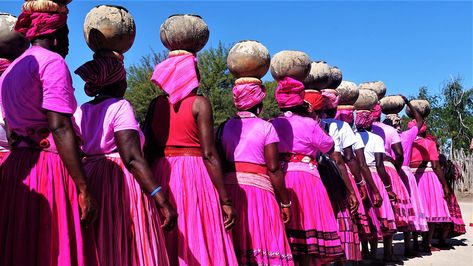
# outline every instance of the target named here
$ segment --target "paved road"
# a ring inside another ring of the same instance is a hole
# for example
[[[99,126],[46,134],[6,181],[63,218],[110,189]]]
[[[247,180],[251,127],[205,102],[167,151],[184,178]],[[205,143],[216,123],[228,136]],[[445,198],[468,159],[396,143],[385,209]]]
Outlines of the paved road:
[[[450,243],[454,245],[454,248],[450,250],[444,250],[432,253],[432,255],[426,255],[421,257],[417,257],[409,259],[405,259],[401,265],[422,266],[432,265],[433,266],[473,266],[473,227],[468,226],[473,210],[473,201],[470,199],[462,199],[460,203],[460,207],[462,211],[462,215],[465,223],[467,232],[466,234],[452,239]],[[403,255],[403,248],[402,235],[398,234],[395,238],[394,244],[395,248],[395,254],[399,255]],[[378,257],[381,258],[382,248],[382,244],[380,244],[378,251]]]

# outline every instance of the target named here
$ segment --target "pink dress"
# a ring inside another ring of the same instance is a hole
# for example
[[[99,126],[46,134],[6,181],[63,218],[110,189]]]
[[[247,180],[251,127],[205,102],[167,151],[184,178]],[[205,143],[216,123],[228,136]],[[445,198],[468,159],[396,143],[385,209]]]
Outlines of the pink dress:
[[[119,131],[128,130],[135,130],[144,139],[129,102],[123,99],[110,98],[96,104],[90,103],[85,103],[77,110],[74,116],[79,127],[83,142],[82,149],[86,156],[83,161],[88,179],[88,186],[97,198],[97,202],[100,207],[100,212],[94,224],[84,229],[84,248],[87,265],[169,265],[165,244],[164,236],[160,224],[159,211],[153,199],[143,193],[139,184],[130,172],[126,169],[118,151],[114,134]]]
[[[292,219],[286,226],[290,244],[294,255],[314,255],[327,263],[343,257],[344,253],[338,233],[338,226],[329,197],[320,177],[316,165],[313,160],[318,152],[329,152],[335,142],[320,127],[314,119],[293,114],[287,111],[283,116],[274,119],[272,123],[276,130],[280,139],[279,146],[279,153],[284,154],[306,156],[306,162],[293,160],[285,163],[284,167],[286,171],[285,179],[292,205]]]
[[[438,161],[439,157],[437,147],[434,141],[424,138],[418,136],[414,142],[411,155],[411,167],[417,180],[417,184],[421,200],[423,205],[426,218],[428,223],[444,223],[452,221],[444,195],[442,186],[437,176],[428,163],[426,167],[418,168],[413,168],[412,166],[417,165],[422,162],[426,163],[432,161]]]
[[[238,265],[231,237],[231,232],[224,229],[223,214],[218,193],[212,182],[202,157],[197,125],[192,113],[192,108],[196,96],[190,95],[174,105],[169,103],[166,97],[159,97],[154,101],[153,118],[151,122],[152,132],[147,132],[146,141],[146,146],[160,152],[159,156],[153,164],[153,173],[179,214],[177,228],[170,232],[165,232],[166,244],[170,265]]]
[[[49,130],[46,110],[58,112],[72,115],[77,107],[69,70],[63,58],[58,54],[37,46],[33,46],[27,50],[9,66],[0,79],[0,88],[2,112],[15,140],[11,153],[0,167],[0,244],[0,265],[83,265],[84,261],[77,189],[75,184],[68,172],[55,148],[54,142]]]
[[[396,196],[396,200],[392,203],[395,216],[397,229],[400,231],[415,231],[415,227],[413,223],[413,216],[415,216],[415,212],[411,201],[409,193],[400,176],[397,171],[396,167],[389,161],[385,160],[384,162],[386,171],[390,177],[392,189]],[[390,126],[380,122],[374,122],[372,128],[372,133],[376,134],[383,138],[386,156],[394,159],[395,155],[392,149],[392,145],[399,143],[401,143],[401,139],[396,129]]]
[[[347,199],[340,201],[332,201],[332,203],[339,227],[339,234],[345,253],[346,260],[357,261],[361,261],[362,257],[360,247],[360,240],[358,232],[358,227],[356,223],[356,217],[360,217],[358,210],[358,215],[351,215],[349,211],[349,204]],[[334,141],[334,151],[340,153],[343,157],[343,152],[345,148],[350,148],[350,152],[352,146],[355,142],[355,135],[350,127],[347,123],[340,120],[332,119],[323,119],[323,124],[328,124],[328,132]],[[353,176],[349,176],[354,190],[355,190],[355,195],[358,195],[358,200],[361,204],[362,202],[358,189],[354,180]],[[363,208],[363,204],[359,205]],[[362,221],[359,218],[358,221]]]
[[[238,219],[233,230],[233,241],[239,265],[294,265],[291,250],[286,236],[285,229],[281,216],[280,208],[275,195],[269,176],[265,173],[253,173],[249,168],[247,172],[236,168],[236,171],[227,171],[224,181],[228,192],[238,213]],[[225,158],[229,164],[236,162],[265,166],[264,150],[266,145],[278,143],[279,139],[275,130],[271,123],[263,120],[248,112],[240,112],[236,117],[229,120],[225,123],[221,140]]]
[[[411,225],[413,223],[414,231],[419,232],[423,232],[428,231],[427,221],[425,217],[424,208],[422,203],[417,185],[416,179],[409,166],[410,162],[410,158],[413,144],[418,132],[417,126],[412,127],[412,128],[405,131],[400,134],[402,146],[403,147],[404,159],[402,169],[400,175],[406,187],[409,192],[411,200],[415,215],[411,216]]]
[[[364,150],[366,162],[370,168],[373,180],[379,191],[382,198],[382,205],[378,208],[373,208],[375,209],[380,226],[381,232],[377,232],[373,231],[378,237],[381,235],[389,235],[395,233],[397,228],[396,227],[395,216],[390,202],[389,197],[384,184],[379,175],[375,166],[375,153],[385,153],[384,144],[383,139],[379,136],[373,133],[365,131],[355,133],[360,136],[365,146]],[[371,201],[373,200],[373,191],[367,185],[368,195]]]

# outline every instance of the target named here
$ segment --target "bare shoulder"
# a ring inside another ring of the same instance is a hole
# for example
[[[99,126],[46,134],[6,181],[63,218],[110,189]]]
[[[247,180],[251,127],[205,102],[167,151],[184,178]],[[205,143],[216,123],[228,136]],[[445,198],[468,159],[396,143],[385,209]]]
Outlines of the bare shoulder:
[[[208,98],[204,96],[200,95],[199,95],[197,96],[196,96],[192,106],[192,110],[194,114],[197,114],[203,112],[207,112],[211,111],[211,104]]]

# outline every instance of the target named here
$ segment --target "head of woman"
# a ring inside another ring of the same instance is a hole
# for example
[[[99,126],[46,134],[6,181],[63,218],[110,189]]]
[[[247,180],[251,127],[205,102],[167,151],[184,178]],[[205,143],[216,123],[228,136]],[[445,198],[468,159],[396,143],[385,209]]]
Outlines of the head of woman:
[[[358,131],[370,131],[371,129],[372,124],[374,121],[374,117],[372,116],[372,112],[369,110],[357,110],[356,112],[355,125]]]
[[[275,95],[276,100],[281,111],[284,112],[290,111],[297,114],[302,115],[309,115],[311,110],[308,102],[304,101],[305,94],[304,87],[303,83],[290,77],[286,77],[278,82],[278,87],[276,88]]]
[[[232,89],[233,95],[233,99],[235,106],[238,111],[249,111],[257,115],[261,112],[263,104],[262,105],[263,101],[266,96],[266,90],[265,86],[261,84],[261,81],[256,81],[252,82],[248,82],[240,84],[236,84]]]

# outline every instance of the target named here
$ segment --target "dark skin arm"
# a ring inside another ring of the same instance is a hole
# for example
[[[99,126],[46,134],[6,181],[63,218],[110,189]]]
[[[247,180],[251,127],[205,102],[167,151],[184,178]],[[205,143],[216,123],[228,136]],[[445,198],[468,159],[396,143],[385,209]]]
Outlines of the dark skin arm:
[[[216,189],[222,202],[226,202],[230,201],[224,186],[223,181],[222,165],[216,147],[214,137],[213,112],[209,100],[202,96],[197,96],[193,104],[192,112],[198,126],[199,136],[204,164],[208,172],[212,182]],[[224,213],[224,225],[227,230],[231,229],[234,225],[236,217],[236,212],[232,206],[226,205],[221,205]]]
[[[289,204],[290,201],[285,184],[284,174],[280,167],[279,157],[278,144],[276,143],[265,145],[264,152],[266,164],[268,171],[268,175],[270,178],[272,185],[283,204]],[[288,223],[291,219],[291,215],[290,208],[281,208],[284,223]]]
[[[362,182],[363,178],[362,179],[361,171],[359,165],[357,161],[353,155],[353,151],[352,146],[350,146],[343,149],[343,157],[345,164],[349,166],[348,167],[353,176],[356,183],[358,183]],[[366,191],[364,186],[360,186],[359,189],[360,195],[362,200],[365,200],[366,196]]]
[[[117,147],[121,158],[125,166],[133,175],[140,185],[142,189],[149,194],[160,185],[153,176],[152,172],[141,151],[139,133],[135,130],[123,130],[114,133]],[[176,224],[177,218],[177,213],[170,204],[162,191],[159,191],[153,198],[162,209],[165,219],[161,227],[166,231],[173,229]]]
[[[416,124],[417,128],[421,128],[424,122],[424,120],[423,118],[418,111],[414,108],[413,107],[409,101],[405,96],[401,95],[400,95],[404,100],[404,101],[409,108],[410,108],[411,112],[414,116],[415,121],[416,119]]]
[[[372,178],[371,172],[366,162],[366,160],[364,154],[364,148],[360,148],[360,149],[355,150],[355,153],[357,161],[360,166],[361,173],[373,192],[374,195],[373,204],[376,207],[380,207],[382,203],[382,199],[378,189]]]
[[[359,203],[354,192],[354,189],[351,182],[349,178],[348,172],[346,167],[345,162],[340,152],[336,152],[332,150],[331,154],[330,152],[330,157],[335,161],[339,169],[346,188],[348,192],[348,200],[350,208],[350,212],[353,214],[354,213],[358,210]]]
[[[402,144],[400,142],[398,143],[392,144],[391,147],[395,155],[395,159],[396,158],[393,163],[398,171],[400,171],[401,170],[404,159],[403,154]],[[388,158],[387,155],[386,158]]]
[[[144,154],[145,158],[150,165],[153,163],[156,158],[155,149],[156,146],[152,130],[151,124],[152,122],[155,109],[155,106],[157,99],[156,97],[149,105],[145,120],[143,131],[145,137]]]
[[[389,176],[386,171],[385,168],[383,160],[384,154],[382,153],[375,153],[376,168],[379,175],[385,186],[388,193],[389,198],[393,201],[396,200],[396,196],[392,190],[390,177]]]
[[[445,178],[444,173],[442,169],[438,160],[434,161],[431,161],[433,171],[434,171],[442,185],[444,193],[444,197],[446,198],[451,194],[451,190],[448,185]]]
[[[87,185],[85,171],[81,160],[79,146],[76,139],[76,135],[73,129],[71,119],[71,115],[50,111],[46,111],[48,121],[48,125],[51,132],[58,152],[61,159],[75,183],[78,190],[78,198],[81,215],[81,222],[86,225],[91,224],[95,219],[97,215],[97,205],[93,197],[88,190]]]

